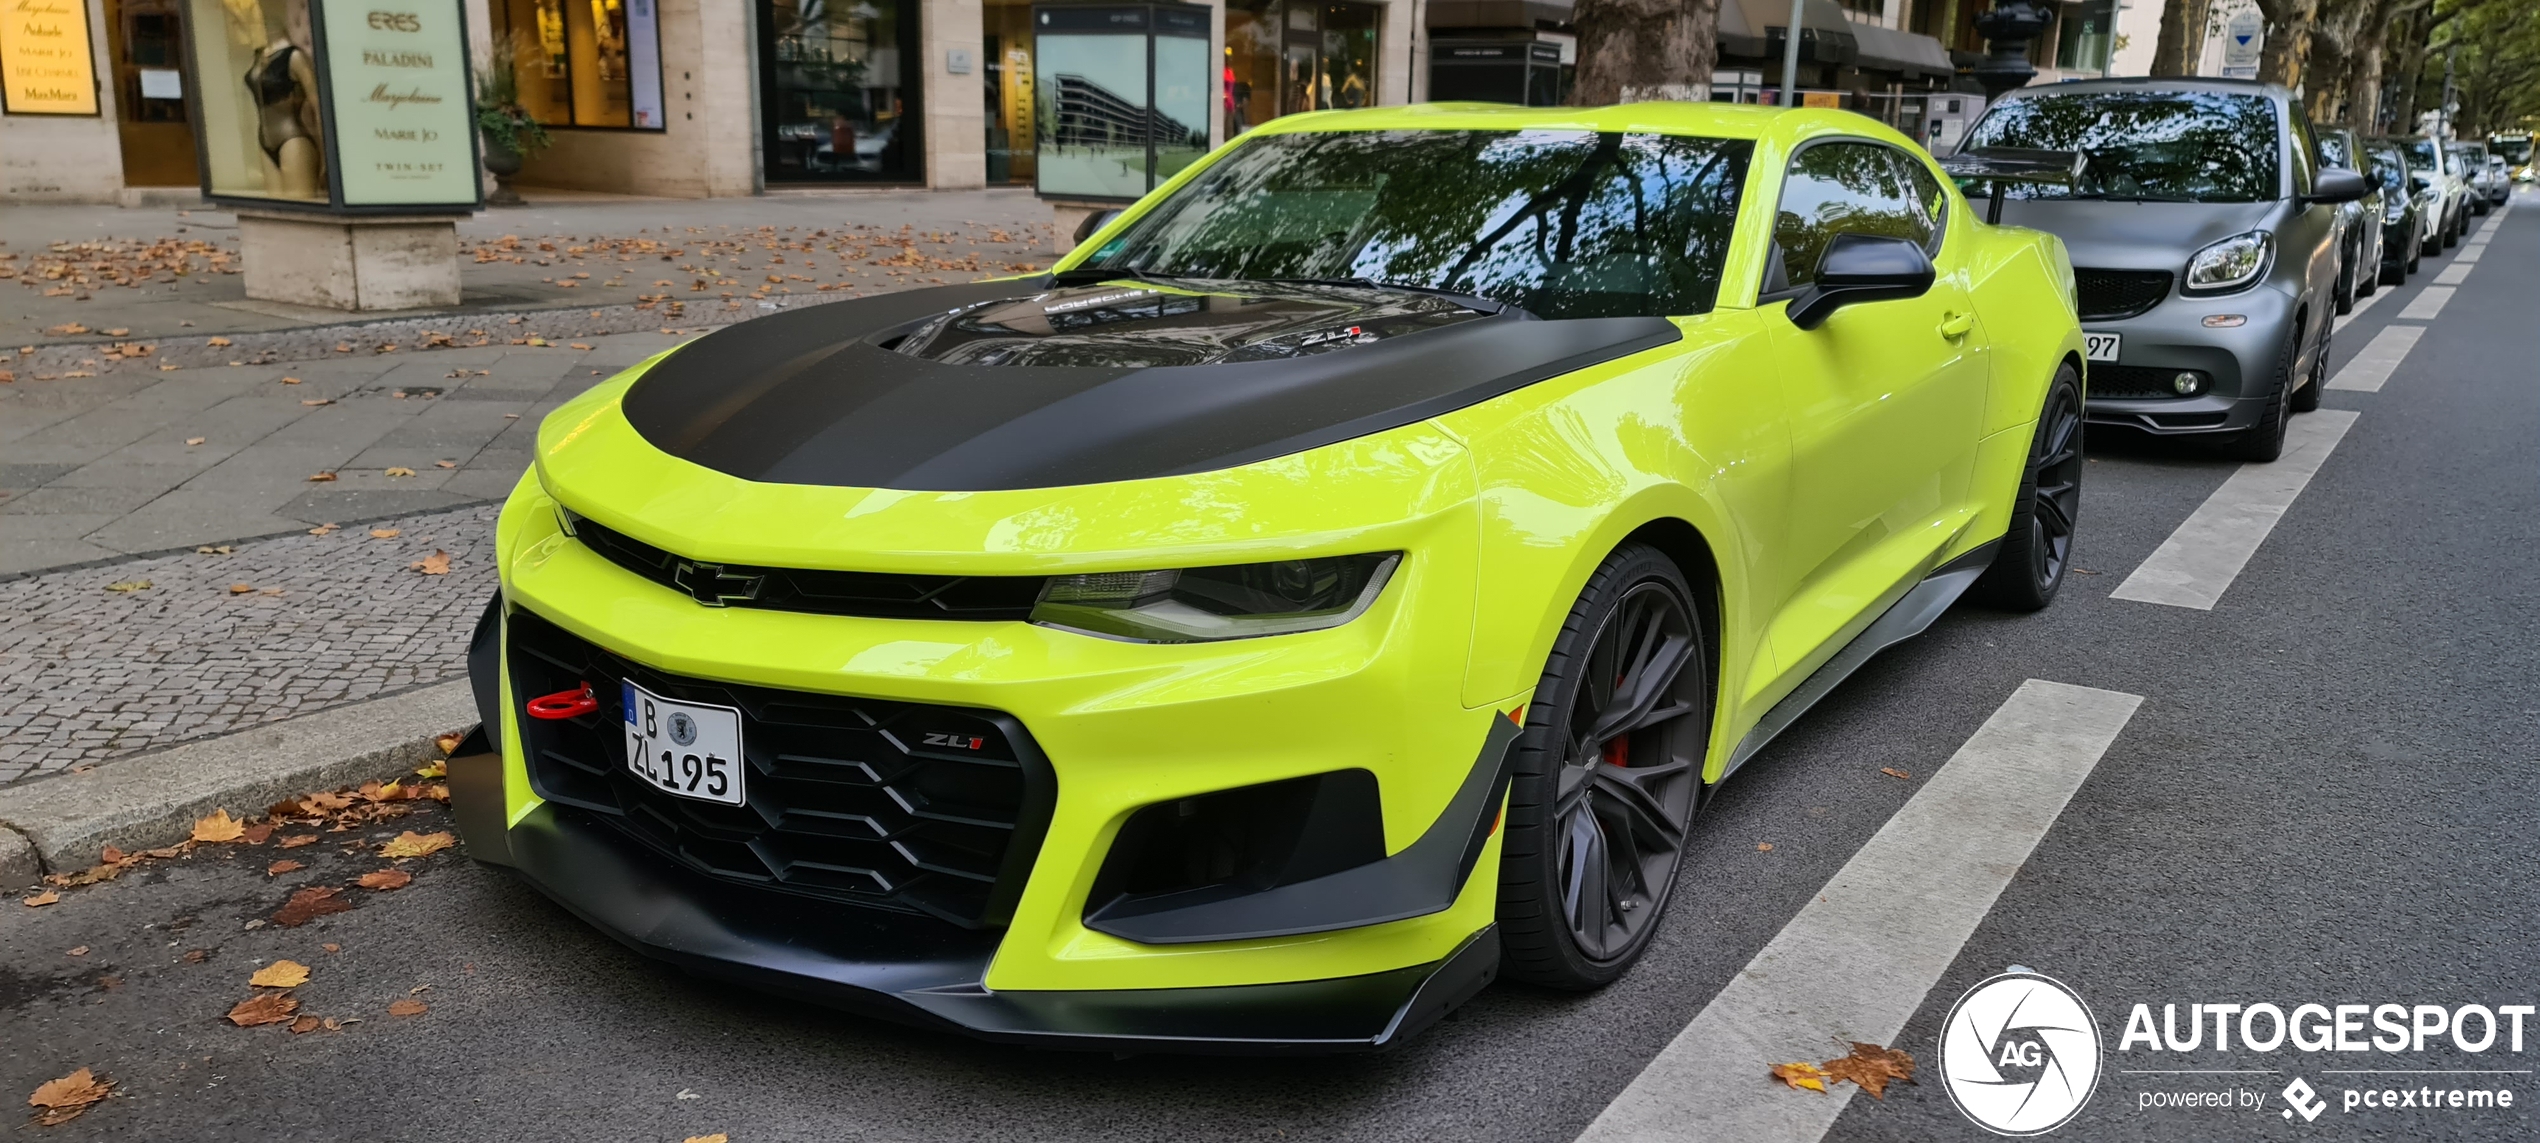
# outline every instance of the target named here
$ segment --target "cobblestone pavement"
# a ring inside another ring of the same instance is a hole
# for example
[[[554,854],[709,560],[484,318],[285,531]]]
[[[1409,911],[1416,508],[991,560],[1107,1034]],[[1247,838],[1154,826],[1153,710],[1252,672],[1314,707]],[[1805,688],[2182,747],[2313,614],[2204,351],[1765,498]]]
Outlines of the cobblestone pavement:
[[[953,281],[1051,263],[1051,211],[1023,189],[984,191],[783,195],[696,201],[647,199],[575,200],[486,210],[460,224],[463,304],[454,310],[402,311],[388,317],[604,309],[665,295],[688,303],[690,321],[714,320],[695,312],[753,295],[874,292],[939,277]],[[246,298],[234,215],[208,207],[123,210],[97,206],[17,206],[0,216],[0,346],[148,344],[200,348],[211,335],[340,325],[357,316]],[[50,353],[39,363],[0,365],[26,376],[80,366]],[[149,365],[93,353],[92,372]]]
[[[310,535],[305,532],[236,546],[231,554],[185,554],[37,575],[0,584],[0,739],[0,786],[192,738],[204,737],[464,675],[464,643],[495,582],[491,542],[495,505],[483,504]],[[426,575],[409,567],[439,551],[449,554],[448,574]],[[110,585],[143,583],[149,587],[118,592]],[[391,538],[373,538],[373,528],[398,530]]]

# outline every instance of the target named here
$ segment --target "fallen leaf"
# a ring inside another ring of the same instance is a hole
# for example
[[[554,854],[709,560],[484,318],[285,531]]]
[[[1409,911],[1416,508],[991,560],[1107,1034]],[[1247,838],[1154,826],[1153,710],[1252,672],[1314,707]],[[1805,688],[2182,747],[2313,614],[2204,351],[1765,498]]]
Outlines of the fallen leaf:
[[[119,864],[126,860],[128,855],[115,846],[107,845],[102,848],[100,861],[105,864]]]
[[[450,568],[450,557],[446,551],[436,550],[433,555],[409,565],[409,570],[415,570],[425,575],[447,575]]]
[[[109,336],[118,337],[128,335],[130,332],[129,328],[119,327],[105,329],[103,332]]]
[[[207,345],[211,347],[227,347],[233,344],[230,338],[216,336],[208,339]]]
[[[428,1006],[422,1001],[411,999],[401,999],[391,1003],[388,1007],[388,1013],[393,1016],[406,1017],[424,1014],[428,1011]]]
[[[571,342],[568,347],[577,350],[582,350],[587,351],[595,348],[589,344],[578,342]]]
[[[303,383],[300,378],[286,376],[280,379],[280,383],[290,385],[295,385]]]
[[[254,987],[294,988],[306,983],[310,975],[310,969],[302,964],[285,959],[275,961],[265,966],[252,975],[249,984]]]
[[[208,958],[209,952],[204,949],[192,949],[183,954],[180,959],[187,963],[202,963]]]
[[[221,843],[239,840],[245,833],[243,823],[230,817],[225,809],[216,809],[215,813],[197,821],[192,829],[191,840],[200,843]],[[239,585],[233,585],[232,592],[237,591]]]
[[[323,1021],[316,1016],[302,1015],[293,1020],[290,1026],[290,1031],[296,1035],[304,1034],[317,1030],[323,1026]]]
[[[267,872],[269,876],[276,876],[286,873],[297,871],[306,867],[303,863],[290,859],[283,859],[272,862],[268,867]]]
[[[1849,1080],[1877,1099],[1883,1100],[1884,1087],[1895,1080],[1913,1084],[1915,1061],[1909,1053],[1868,1043],[1852,1042],[1850,1055],[1824,1062],[1822,1072],[1830,1080]]]
[[[1756,847],[1757,851],[1762,852],[1769,852],[1773,850],[1773,845],[1770,843],[1758,843]]]
[[[709,1135],[690,1136],[682,1143],[728,1143],[728,1134],[719,1132]]]
[[[308,482],[332,482],[338,479],[334,472],[320,472],[307,477]]]
[[[455,461],[443,459],[435,462],[436,467],[444,469],[454,469],[458,466]]]
[[[384,475],[391,477],[412,477],[416,475],[415,470],[402,466],[394,466],[386,469]]]
[[[317,834],[285,837],[279,843],[279,848],[288,849],[313,844],[320,839]]]
[[[197,446],[205,443],[207,438],[203,437],[192,437],[186,439],[185,443],[189,446]]]
[[[148,589],[152,586],[152,582],[148,580],[137,580],[133,581],[123,581],[107,585],[106,590],[122,593],[130,593]]]
[[[1882,767],[1880,772],[1888,776],[1909,781],[1912,777],[1911,773],[1900,769],[1889,767]]]
[[[330,943],[321,944],[321,948],[325,951],[331,954],[340,952],[342,947],[339,943]]]
[[[339,525],[328,523],[308,530],[308,534],[321,536],[330,534],[335,531],[339,530]]]
[[[91,951],[90,946],[83,945],[67,950],[67,955],[75,957],[84,957]]]
[[[451,755],[465,740],[465,736],[456,732],[448,732],[435,736],[435,745],[446,755]],[[423,774],[419,771],[419,776],[432,777],[442,776],[445,771],[431,774]],[[436,762],[428,765],[437,766],[441,764]]]
[[[272,917],[274,923],[287,927],[296,927],[320,916],[349,911],[353,906],[342,898],[340,889],[333,886],[316,886],[297,890]]]
[[[261,994],[239,1003],[230,1010],[226,1018],[239,1027],[250,1027],[284,1022],[292,1018],[299,1006],[299,1001],[288,994],[278,992]]]
[[[89,1068],[83,1067],[65,1076],[40,1084],[29,1097],[28,1104],[38,1110],[34,1121],[41,1126],[57,1126],[76,1118],[91,1106],[108,1097],[114,1082],[96,1077]]]
[[[402,530],[397,528],[375,528],[370,531],[370,536],[375,539],[385,539],[394,538],[400,535]]]
[[[363,874],[357,881],[362,888],[378,891],[389,891],[401,888],[413,881],[412,875],[402,870],[394,869],[386,869]]]
[[[361,1022],[357,1019],[341,1021],[335,1018],[325,1018],[322,1022],[324,1029],[331,1032],[338,1031],[347,1024]]]
[[[1803,1062],[1773,1065],[1771,1069],[1772,1076],[1794,1090],[1803,1089],[1825,1092],[1825,1082],[1829,1077],[1814,1064]]]
[[[221,545],[219,546],[201,546],[196,549],[196,554],[205,554],[226,555],[234,553],[234,547],[230,545]]]
[[[428,779],[445,777],[447,772],[445,763],[440,760],[433,760],[414,770],[414,776]],[[436,744],[441,745],[446,753],[458,744],[454,735],[444,735],[436,738]],[[443,745],[443,739],[454,739]]]
[[[411,831],[406,831],[381,847],[380,856],[393,859],[402,858],[423,857],[449,847],[455,843],[453,835],[446,830],[427,835],[419,835]]]
[[[321,399],[305,399],[301,401],[302,405],[311,407],[329,405],[336,403],[331,399]]]

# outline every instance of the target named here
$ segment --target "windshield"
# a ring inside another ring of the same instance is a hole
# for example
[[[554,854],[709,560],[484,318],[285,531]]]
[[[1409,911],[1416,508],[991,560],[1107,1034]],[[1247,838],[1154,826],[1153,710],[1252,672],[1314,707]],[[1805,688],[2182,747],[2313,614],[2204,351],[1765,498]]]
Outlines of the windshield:
[[[1543,318],[1695,314],[1712,308],[1734,224],[1751,143],[1713,138],[1572,131],[1369,131],[1261,135],[1246,141],[1096,251],[1080,268],[1137,272],[1146,276],[1228,280],[1357,280],[1466,294],[1521,308]]]
[[[2356,169],[2356,164],[2348,150],[2346,137],[2337,132],[2324,132],[2316,136],[2321,165],[2335,168]]]
[[[2271,102],[2263,97],[2209,92],[2130,92],[2062,93],[2009,99],[1989,111],[1967,138],[1965,147],[2013,147],[2082,152],[2085,163],[2073,187],[2014,183],[2005,192],[2013,198],[2109,198],[2210,202],[2273,201],[2280,193],[2277,121]]]
[[[2396,189],[2404,187],[2406,178],[2406,169],[2396,148],[2380,146],[2370,146],[2365,149],[2373,170],[2381,174],[2384,187]]]
[[[2503,158],[2511,165],[2519,166],[2529,162],[2532,154],[2532,141],[2529,137],[2498,138],[2491,142],[2491,147],[2495,154]]]
[[[2439,171],[2441,166],[2437,159],[2437,150],[2431,140],[2415,139],[2407,143],[2407,153],[2410,164],[2415,169],[2431,173]]]

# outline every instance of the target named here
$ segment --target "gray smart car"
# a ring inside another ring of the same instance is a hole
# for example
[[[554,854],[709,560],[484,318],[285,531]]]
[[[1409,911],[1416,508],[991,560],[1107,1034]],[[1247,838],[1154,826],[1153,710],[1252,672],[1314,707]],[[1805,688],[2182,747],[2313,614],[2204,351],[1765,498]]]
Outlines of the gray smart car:
[[[2347,224],[2339,205],[2365,197],[2379,176],[2321,166],[2310,126],[2286,89],[2244,81],[2162,78],[2061,83],[2012,91],[1987,111],[1963,142],[1960,154],[2073,152],[2072,177],[2063,185],[2027,183],[2003,186],[2002,221],[2053,232],[2071,251],[2088,354],[2089,422],[2217,440],[2236,458],[2266,461],[2281,454],[2289,413],[2317,407],[2332,328]]]

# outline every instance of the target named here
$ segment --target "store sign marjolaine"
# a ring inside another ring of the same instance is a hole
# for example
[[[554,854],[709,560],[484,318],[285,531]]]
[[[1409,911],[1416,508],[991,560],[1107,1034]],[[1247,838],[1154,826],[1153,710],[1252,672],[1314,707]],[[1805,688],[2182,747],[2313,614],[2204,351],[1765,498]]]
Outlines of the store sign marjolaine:
[[[97,115],[99,110],[86,0],[0,0],[0,85],[0,109],[12,114]]]
[[[479,196],[464,30],[459,0],[320,0],[343,205],[474,206]]]

